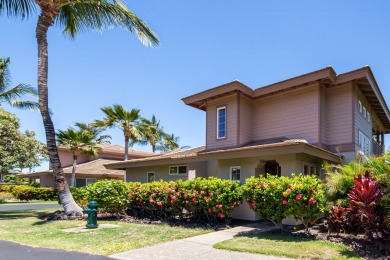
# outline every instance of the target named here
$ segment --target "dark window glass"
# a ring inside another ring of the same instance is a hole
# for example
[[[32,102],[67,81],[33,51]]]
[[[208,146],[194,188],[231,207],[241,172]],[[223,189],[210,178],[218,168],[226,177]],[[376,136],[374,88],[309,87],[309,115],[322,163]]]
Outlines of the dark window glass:
[[[222,108],[218,109],[218,138],[225,138],[226,136],[226,108]]]
[[[86,186],[86,179],[76,179],[76,187],[82,187]]]

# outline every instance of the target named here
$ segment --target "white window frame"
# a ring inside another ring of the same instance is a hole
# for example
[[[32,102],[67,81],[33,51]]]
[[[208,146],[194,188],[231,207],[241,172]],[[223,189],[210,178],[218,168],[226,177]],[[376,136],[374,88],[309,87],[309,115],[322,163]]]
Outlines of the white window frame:
[[[317,172],[317,168],[315,164],[307,162],[304,162],[303,160],[302,165],[302,174],[307,175],[314,175],[318,176],[319,173]],[[305,169],[306,167],[308,170],[308,171],[306,174]]]
[[[148,171],[147,174],[147,182],[149,183],[150,182],[154,182],[155,180],[155,172],[153,171]],[[153,174],[153,181],[150,181],[149,178],[149,174]]]
[[[217,110],[217,125],[216,130],[217,128],[216,132],[217,131],[216,133],[217,139],[222,139],[226,138],[227,124],[227,111],[226,106],[222,106],[224,107],[218,107]],[[225,110],[225,117],[224,132],[224,136],[219,136],[220,128],[219,115],[219,111],[221,110]]]
[[[362,103],[359,99],[358,101],[358,108],[360,113],[362,113]]]
[[[188,173],[188,166],[186,165],[172,165],[174,166],[169,166],[169,175],[187,175]],[[186,167],[186,172],[184,173],[179,173],[179,167]],[[177,168],[176,171],[176,172],[171,173],[173,172],[171,172],[171,168]]]
[[[367,116],[367,111],[365,106],[363,106],[363,117],[366,118]]]
[[[358,142],[359,147],[364,154],[364,156],[369,156],[371,153],[371,147],[372,143],[371,142],[372,140],[366,135],[361,131],[359,129],[359,137]]]
[[[370,112],[367,111],[367,119],[370,123],[371,121],[371,117]]]
[[[232,180],[233,180],[233,169],[238,169],[240,172],[239,171],[240,177],[240,178],[233,181],[241,182],[241,170],[241,166],[231,166],[230,169],[230,175],[229,179]]]

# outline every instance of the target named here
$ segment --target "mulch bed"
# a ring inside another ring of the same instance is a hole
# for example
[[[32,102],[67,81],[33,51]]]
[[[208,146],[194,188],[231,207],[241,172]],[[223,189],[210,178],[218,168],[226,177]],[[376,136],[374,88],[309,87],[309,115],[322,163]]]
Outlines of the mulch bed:
[[[322,224],[313,226],[310,230],[309,228],[310,234],[306,234],[304,230],[294,231],[288,230],[271,230],[266,233],[273,234],[280,234],[288,236],[292,236],[302,238],[316,240],[320,240],[343,244],[350,248],[354,252],[360,256],[366,259],[385,260],[390,258],[389,251],[387,251],[387,256],[385,251],[379,250],[379,244],[372,240],[363,234],[356,234],[358,235],[341,233],[339,235],[333,234],[328,235],[327,228]]]

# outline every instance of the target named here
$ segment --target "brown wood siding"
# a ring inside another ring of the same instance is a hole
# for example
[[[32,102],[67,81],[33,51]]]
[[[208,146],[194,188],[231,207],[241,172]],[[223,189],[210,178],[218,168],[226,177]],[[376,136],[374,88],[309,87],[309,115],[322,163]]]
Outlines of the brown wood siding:
[[[208,102],[206,113],[207,113],[206,119],[207,119],[206,145],[206,149],[210,150],[219,148],[232,147],[237,146],[237,99],[236,94],[230,96],[213,101]],[[226,106],[226,138],[222,139],[218,139],[216,134],[217,130],[217,108],[221,107]]]
[[[252,104],[251,106],[252,101],[244,96],[241,96],[240,107],[240,120],[239,124],[240,132],[239,145],[240,145],[248,143],[252,141]]]
[[[352,106],[353,108],[352,99],[352,83],[346,84],[328,89],[327,93],[326,112],[326,125],[327,129],[326,134],[327,145],[335,145],[349,143],[353,142],[353,127]]]
[[[357,148],[359,148],[359,131],[360,131],[370,138],[372,137],[372,121],[369,121],[363,115],[359,110],[358,102],[359,100],[363,103],[362,104],[366,109],[366,111],[370,113],[371,120],[372,120],[373,116],[373,111],[371,107],[358,88],[356,86],[355,90],[356,95],[354,99],[355,103],[355,136],[354,141]],[[371,151],[372,153],[372,148]]]
[[[318,135],[319,123],[318,116],[319,112],[318,99],[318,88],[313,85],[301,89],[295,90],[290,92],[269,97],[258,100],[254,105],[253,114],[253,129],[252,135],[254,140],[258,140],[267,139],[285,136],[291,139],[304,139],[311,143],[318,143],[319,133]]]

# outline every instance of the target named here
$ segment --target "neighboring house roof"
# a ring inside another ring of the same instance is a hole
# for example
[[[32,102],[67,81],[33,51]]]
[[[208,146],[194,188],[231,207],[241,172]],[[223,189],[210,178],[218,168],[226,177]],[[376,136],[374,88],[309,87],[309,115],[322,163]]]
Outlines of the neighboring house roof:
[[[107,169],[102,165],[112,162],[116,160],[101,159],[97,159],[95,160],[78,164],[76,168],[76,174],[85,175],[91,175],[110,176],[115,177],[124,175],[123,171],[119,170]],[[48,170],[44,171],[30,173],[26,173],[20,174],[17,176],[24,177],[30,177],[53,174],[53,170]],[[69,166],[62,169],[67,176],[68,175],[72,173],[72,166]]]
[[[121,169],[146,166],[167,164],[191,162],[202,161],[217,159],[246,158],[245,157],[279,154],[304,153],[313,155],[330,161],[339,162],[340,158],[338,155],[310,144],[303,140],[287,140],[280,142],[255,145],[251,145],[235,148],[226,148],[210,151],[205,150],[205,146],[202,146],[186,150],[176,150],[155,156],[151,157],[111,163],[103,165],[108,169]]]
[[[254,90],[236,80],[232,82],[186,97],[182,99],[185,104],[202,110],[206,110],[206,105],[208,101],[235,93],[240,93],[252,99],[256,99],[280,93],[307,86],[312,82],[321,82],[325,87],[330,88],[350,81],[354,81],[361,91],[385,127],[387,133],[390,133],[390,114],[389,109],[380,90],[370,67],[368,66],[341,74],[337,75],[331,66],[328,67],[282,81],[269,85],[258,88]]]
[[[120,145],[114,144],[100,143],[102,144],[97,144],[97,146],[102,148],[102,152],[101,150],[100,153],[107,153],[119,155],[124,155],[125,153],[125,147]],[[139,157],[154,156],[155,154],[156,153],[141,151],[130,149],[129,150],[129,156],[134,157]],[[69,146],[58,145],[57,147],[59,151],[60,150],[66,151],[71,150]]]

